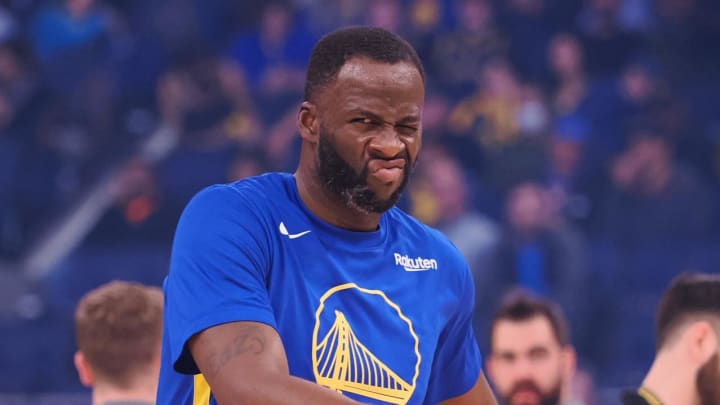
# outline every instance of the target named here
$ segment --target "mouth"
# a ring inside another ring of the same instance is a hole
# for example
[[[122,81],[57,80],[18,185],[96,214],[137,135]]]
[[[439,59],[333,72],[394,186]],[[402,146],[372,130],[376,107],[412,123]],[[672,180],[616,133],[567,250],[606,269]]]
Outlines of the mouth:
[[[374,177],[384,184],[394,183],[402,179],[406,163],[405,159],[394,159],[390,160],[376,159],[372,159],[368,164],[368,171],[371,176]]]
[[[515,405],[527,405],[538,404],[540,401],[540,396],[535,390],[531,389],[521,389],[515,391],[512,395],[511,399],[512,399],[511,403]]]

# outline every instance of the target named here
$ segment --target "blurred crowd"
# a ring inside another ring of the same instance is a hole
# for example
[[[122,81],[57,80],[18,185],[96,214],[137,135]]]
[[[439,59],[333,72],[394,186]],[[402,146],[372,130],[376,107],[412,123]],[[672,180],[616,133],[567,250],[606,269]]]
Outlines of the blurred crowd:
[[[232,181],[270,170],[294,171],[300,143],[294,118],[302,96],[305,66],[314,43],[325,33],[341,26],[364,23],[395,31],[415,45],[428,73],[424,115],[424,149],[401,207],[446,233],[469,260],[475,276],[477,301],[476,331],[483,350],[488,350],[488,320],[503,293],[517,284],[558,301],[568,314],[581,366],[597,388],[637,385],[653,356],[653,314],[663,288],[680,270],[720,271],[720,56],[720,3],[710,0],[299,0],[289,1],[173,0],[0,0],[0,262],[15,263],[104,178],[113,181],[113,202],[76,250],[36,286],[38,303],[0,320],[0,334],[8,341],[0,348],[1,392],[70,391],[80,389],[72,368],[72,309],[84,292],[116,277],[159,285],[165,275],[174,226],[189,197],[209,184]],[[141,151],[145,143],[160,132],[170,139],[166,152],[151,159]]]

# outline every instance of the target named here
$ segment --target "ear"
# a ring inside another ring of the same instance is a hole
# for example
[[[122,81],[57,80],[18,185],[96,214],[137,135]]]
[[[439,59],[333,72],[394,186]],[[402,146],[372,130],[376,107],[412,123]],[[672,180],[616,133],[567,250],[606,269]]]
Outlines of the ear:
[[[561,355],[563,360],[563,375],[566,381],[571,381],[576,371],[577,367],[577,354],[573,346],[568,345],[561,349],[562,351]]]
[[[317,106],[309,101],[303,101],[297,115],[297,123],[300,134],[304,141],[311,143],[317,143],[319,135],[319,122],[317,116]]]
[[[74,364],[77,370],[80,381],[84,386],[88,387],[92,387],[95,382],[94,374],[90,365],[87,361],[83,353],[79,351],[77,351],[74,356]]]
[[[683,337],[685,341],[687,350],[691,360],[698,365],[704,364],[718,349],[718,338],[711,324],[706,321],[699,321],[690,325]]]

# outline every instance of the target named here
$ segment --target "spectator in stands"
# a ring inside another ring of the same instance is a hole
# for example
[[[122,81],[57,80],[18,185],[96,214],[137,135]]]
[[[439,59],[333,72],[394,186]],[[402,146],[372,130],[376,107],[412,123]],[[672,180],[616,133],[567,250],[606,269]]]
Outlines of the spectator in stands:
[[[518,180],[516,173],[522,170],[527,163],[534,161],[533,155],[538,155],[536,146],[524,147],[527,140],[522,138],[521,126],[521,108],[525,104],[523,88],[509,63],[504,58],[494,58],[485,63],[478,75],[479,86],[476,92],[460,101],[452,110],[448,122],[448,127],[452,136],[456,138],[465,138],[469,141],[460,158],[465,162],[476,161],[472,168],[477,172],[486,174],[489,182],[504,190]]]
[[[441,34],[436,38],[433,48],[434,71],[436,72],[439,84],[452,91],[459,91],[476,82],[478,74],[489,59],[501,55],[505,52],[507,45],[503,36],[497,28],[495,20],[495,8],[492,1],[486,0],[460,0],[454,3],[455,16],[457,23],[457,29]]]
[[[625,151],[618,156],[611,166],[612,187],[605,202],[603,226],[607,237],[624,244],[653,245],[664,241],[697,240],[707,236],[712,226],[713,213],[711,195],[709,190],[698,175],[690,168],[675,161],[672,141],[663,129],[651,124],[639,124],[631,133],[629,143]]]
[[[444,33],[446,29],[447,6],[448,2],[440,0],[411,0],[408,6],[406,35],[417,50],[422,60],[427,61],[426,66],[426,72],[434,77],[436,76],[436,61],[433,57],[433,45],[436,38]]]
[[[92,405],[135,405],[154,404],[159,374],[162,331],[163,296],[160,288],[144,286],[136,283],[115,281],[91,291],[84,296],[78,305],[75,316],[78,349],[74,360],[81,382],[86,386],[92,388]]]
[[[476,314],[476,325],[484,325],[496,309],[504,294],[518,286],[555,300],[567,311],[575,328],[574,335],[584,337],[583,322],[589,310],[585,284],[588,275],[587,246],[583,236],[559,215],[558,209],[547,189],[537,183],[527,182],[518,185],[510,191],[506,204],[506,224],[487,264],[475,271],[477,297]]]
[[[584,404],[572,392],[572,381],[576,371],[576,354],[570,339],[567,322],[560,308],[550,301],[535,297],[521,290],[516,290],[507,295],[493,319],[490,331],[491,349],[487,364],[488,372],[502,404],[507,405],[555,405]]]
[[[548,186],[554,200],[558,207],[566,217],[572,220],[583,220],[587,218],[593,208],[591,199],[596,189],[602,189],[601,185],[596,184],[594,174],[588,166],[587,149],[586,143],[590,132],[590,124],[581,116],[573,114],[558,118],[555,122],[547,145],[548,167]]]
[[[419,165],[417,176],[410,191],[410,197],[413,207],[413,214],[424,222],[441,230],[458,248],[465,257],[473,271],[481,271],[500,236],[498,227],[493,220],[472,209],[472,198],[473,192],[471,185],[457,161],[442,148],[430,146],[423,151],[423,162]]]
[[[399,33],[403,26],[403,22],[402,18],[403,14],[400,2],[399,0],[371,0],[368,5],[367,25],[383,28],[390,31]]]
[[[316,39],[294,18],[291,8],[279,1],[266,2],[261,15],[258,29],[242,33],[232,44],[230,48],[230,57],[242,66],[245,70],[248,80],[253,90],[267,96],[289,91],[301,94],[304,81],[304,68]]]
[[[536,81],[544,80],[548,73],[546,65],[537,62],[544,60],[547,47],[554,29],[552,14],[547,12],[548,3],[552,3],[545,0],[511,0],[498,3],[505,9],[502,18],[502,25],[506,31],[511,45],[509,49],[509,57],[517,68],[519,74],[525,79]]]
[[[158,87],[158,97],[164,125],[178,132],[179,140],[177,147],[155,170],[163,193],[172,210],[180,210],[190,197],[208,184],[226,181],[228,172],[239,148],[260,149],[268,140],[269,136],[264,131],[255,102],[251,96],[247,79],[237,63],[209,56],[166,74]]]
[[[620,10],[622,1],[617,0],[593,0],[585,2],[585,8],[578,14],[577,25],[582,34],[584,47],[587,51],[588,66],[594,76],[615,75],[629,61],[630,57],[638,52],[644,45],[639,37],[622,26]]]
[[[552,76],[551,102],[554,112],[558,115],[563,115],[575,112],[581,108],[591,89],[592,84],[586,70],[583,48],[577,37],[571,34],[561,33],[552,38],[548,48],[548,60]]]
[[[707,405],[720,403],[720,274],[685,273],[676,278],[664,295],[660,304],[657,317],[657,354],[649,371],[638,390],[624,393],[623,400],[624,405],[693,404]]]
[[[49,7],[42,10],[36,17],[33,23],[33,39],[36,53],[41,61],[49,61],[54,58],[62,55],[66,52],[85,47],[91,47],[101,41],[105,40],[110,28],[111,20],[107,11],[100,8],[94,0],[66,0],[58,7]]]
[[[516,142],[519,132],[518,124],[516,119],[522,95],[522,89],[509,63],[503,59],[494,59],[486,64],[479,73],[479,79],[480,87],[476,93],[462,100],[453,110],[449,119],[450,130],[457,133],[464,133],[475,138],[476,142],[481,143],[491,149],[495,149]]]
[[[555,116],[561,120],[566,117],[574,117],[585,122],[587,150],[592,150],[593,154],[587,154],[583,157],[589,169],[594,172],[601,171],[595,166],[603,166],[613,151],[617,152],[617,140],[621,137],[619,120],[618,103],[613,79],[594,76],[590,73],[583,44],[575,34],[561,33],[552,38],[548,48],[548,61],[550,68],[549,96],[551,108]]]

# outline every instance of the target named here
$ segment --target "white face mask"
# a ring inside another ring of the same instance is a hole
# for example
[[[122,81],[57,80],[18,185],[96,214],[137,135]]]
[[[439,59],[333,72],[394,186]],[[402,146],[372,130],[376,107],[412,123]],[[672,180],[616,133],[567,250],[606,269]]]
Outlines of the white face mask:
[[[527,101],[521,105],[517,113],[516,118],[520,132],[529,135],[540,135],[545,128],[548,122],[548,113],[546,108],[541,102],[535,101]]]

